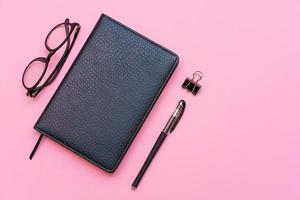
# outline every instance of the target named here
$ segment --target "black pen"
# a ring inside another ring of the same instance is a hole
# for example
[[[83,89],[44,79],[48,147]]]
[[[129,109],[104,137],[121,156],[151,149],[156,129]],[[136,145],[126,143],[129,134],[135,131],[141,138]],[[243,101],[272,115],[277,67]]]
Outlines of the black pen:
[[[167,123],[163,130],[160,134],[158,138],[151,151],[142,167],[137,176],[132,184],[132,189],[136,189],[143,176],[159,149],[162,144],[169,133],[171,133],[175,128],[180,119],[183,114],[185,107],[186,104],[184,100],[180,100],[177,106],[175,111],[170,118]]]

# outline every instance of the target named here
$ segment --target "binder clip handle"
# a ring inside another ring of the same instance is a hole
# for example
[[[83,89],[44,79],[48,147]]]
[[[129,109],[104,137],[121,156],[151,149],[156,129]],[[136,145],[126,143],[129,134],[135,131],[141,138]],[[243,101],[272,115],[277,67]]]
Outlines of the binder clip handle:
[[[198,83],[201,79],[202,81],[203,76],[204,76],[202,72],[201,71],[197,71],[193,73],[193,76],[192,81],[194,81],[196,83]],[[195,81],[194,80],[195,78],[197,80]]]

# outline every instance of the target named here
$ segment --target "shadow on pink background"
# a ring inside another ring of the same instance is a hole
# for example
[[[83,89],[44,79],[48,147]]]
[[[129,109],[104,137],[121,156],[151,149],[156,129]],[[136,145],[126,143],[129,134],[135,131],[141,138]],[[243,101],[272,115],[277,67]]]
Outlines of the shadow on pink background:
[[[0,0],[0,93],[0,128],[1,132],[0,147],[1,156],[0,173],[0,200],[71,199],[137,199],[238,200],[300,200],[300,137],[299,133],[300,71],[300,0],[263,0],[243,1],[233,0],[157,1],[76,1]],[[115,174],[108,174],[49,139],[44,139],[33,161],[29,161],[28,156],[39,135],[32,127],[44,108],[82,46],[102,12],[107,14],[177,53],[180,57],[180,64]],[[43,42],[50,28],[63,21],[67,17],[81,24],[82,28],[73,50],[57,79],[35,99],[27,98],[21,83],[21,76],[26,65],[33,58],[47,55]],[[136,191],[130,189],[131,184],[161,130],[179,99],[185,99],[187,103],[186,112],[177,128],[168,138]],[[205,75],[200,93],[195,97],[181,89],[182,81],[196,70],[202,70]]]

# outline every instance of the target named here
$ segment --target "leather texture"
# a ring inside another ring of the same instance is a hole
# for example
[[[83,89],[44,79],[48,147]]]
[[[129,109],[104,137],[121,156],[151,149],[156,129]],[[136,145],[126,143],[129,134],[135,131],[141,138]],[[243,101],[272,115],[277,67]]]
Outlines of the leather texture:
[[[178,63],[178,56],[172,52],[148,39],[111,18],[103,13],[98,22],[66,75],[34,127],[38,131],[54,140],[108,172],[113,172],[119,164],[154,104]]]

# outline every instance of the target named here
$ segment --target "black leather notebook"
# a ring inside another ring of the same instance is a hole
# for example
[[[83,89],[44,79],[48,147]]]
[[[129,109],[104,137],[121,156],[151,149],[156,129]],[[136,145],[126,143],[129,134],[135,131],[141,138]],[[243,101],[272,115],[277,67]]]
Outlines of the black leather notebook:
[[[102,14],[98,22],[66,75],[34,127],[36,130],[63,145],[74,152],[108,172],[114,172],[142,125],[178,63],[178,56],[170,51],[120,23],[106,15]]]

